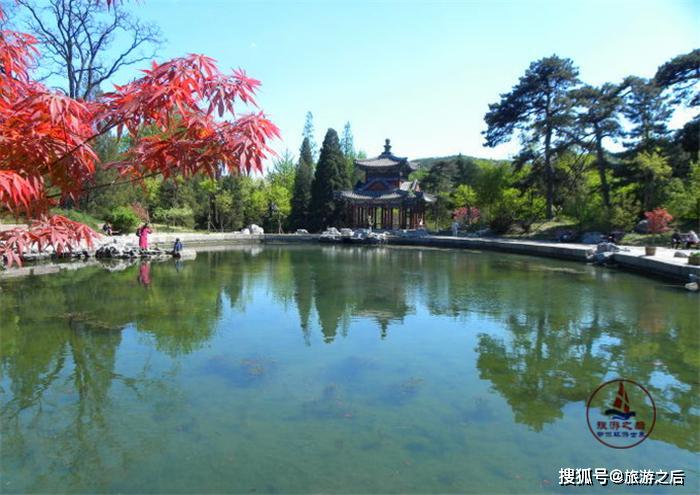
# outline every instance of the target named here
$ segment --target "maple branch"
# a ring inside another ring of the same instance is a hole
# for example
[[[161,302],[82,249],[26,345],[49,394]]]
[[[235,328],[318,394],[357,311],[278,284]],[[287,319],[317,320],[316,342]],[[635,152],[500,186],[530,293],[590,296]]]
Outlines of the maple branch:
[[[162,175],[161,172],[154,172],[122,181],[118,181],[119,177],[116,178],[112,181],[105,183],[99,184],[92,186],[82,188],[82,192],[88,192],[105,188],[114,186],[118,186],[122,185],[141,181],[145,179]],[[62,196],[62,193],[57,193],[45,196],[49,199],[54,199]]]

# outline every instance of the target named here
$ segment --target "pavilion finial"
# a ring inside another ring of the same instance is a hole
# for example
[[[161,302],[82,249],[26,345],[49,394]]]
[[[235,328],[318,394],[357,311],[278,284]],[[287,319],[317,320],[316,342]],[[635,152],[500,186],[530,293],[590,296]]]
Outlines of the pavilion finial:
[[[386,140],[385,138],[384,153],[389,154],[391,153],[391,148],[390,139],[387,138]]]

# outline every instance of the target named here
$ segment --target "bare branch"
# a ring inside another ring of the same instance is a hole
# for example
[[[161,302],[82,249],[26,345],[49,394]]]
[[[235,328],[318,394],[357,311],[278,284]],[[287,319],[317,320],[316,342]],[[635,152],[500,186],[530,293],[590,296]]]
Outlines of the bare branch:
[[[110,80],[123,68],[154,57],[157,48],[163,40],[157,26],[139,22],[122,9],[121,5],[114,5],[109,8],[93,0],[16,0],[20,11],[24,14],[24,21],[29,31],[36,36],[42,46],[43,55],[39,60],[39,67],[44,73],[38,77],[45,79],[59,75],[64,81],[66,93],[73,98],[92,99],[99,90],[100,85]],[[126,46],[121,52],[113,53],[112,47],[116,43]]]

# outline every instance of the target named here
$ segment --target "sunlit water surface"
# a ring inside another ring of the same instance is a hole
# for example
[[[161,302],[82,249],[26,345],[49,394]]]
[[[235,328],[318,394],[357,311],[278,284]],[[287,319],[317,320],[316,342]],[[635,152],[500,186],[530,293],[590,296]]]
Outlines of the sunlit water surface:
[[[557,492],[560,467],[686,470],[686,487],[672,487],[673,493],[698,491],[700,323],[698,297],[669,283],[573,263],[495,253],[387,248],[303,247],[283,246],[203,253],[193,263],[154,263],[111,273],[95,267],[48,276],[0,281],[1,491],[6,492],[235,492],[254,493],[327,492],[513,492]],[[598,443],[585,425],[585,400],[601,382],[619,376],[645,383],[657,403],[658,421],[651,438],[631,450],[614,450]]]

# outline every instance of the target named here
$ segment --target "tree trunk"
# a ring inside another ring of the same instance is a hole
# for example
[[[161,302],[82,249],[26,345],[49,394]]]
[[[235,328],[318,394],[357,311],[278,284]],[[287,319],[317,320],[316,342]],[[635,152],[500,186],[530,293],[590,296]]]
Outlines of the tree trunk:
[[[596,127],[596,163],[598,170],[601,183],[601,190],[604,206],[609,210],[611,206],[609,186],[607,180],[606,172],[607,168],[607,164],[605,160],[604,151],[602,144],[602,136]]]
[[[551,162],[551,147],[552,129],[548,124],[545,139],[545,162],[546,184],[546,217],[551,220],[553,217],[553,206],[554,184],[554,171]]]

